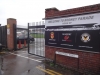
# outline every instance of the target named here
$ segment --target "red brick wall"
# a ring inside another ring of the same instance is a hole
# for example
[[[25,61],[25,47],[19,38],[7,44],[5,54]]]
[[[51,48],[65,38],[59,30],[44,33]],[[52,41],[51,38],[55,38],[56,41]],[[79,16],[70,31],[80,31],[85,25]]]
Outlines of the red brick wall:
[[[97,72],[100,72],[100,53],[94,53],[79,51],[75,50],[71,50],[59,48],[52,47],[46,46],[45,49],[45,54],[46,58],[53,60],[54,60],[55,51],[65,52],[66,53],[77,54],[79,57],[79,69],[81,70],[85,70]],[[77,69],[78,67],[78,59],[76,58],[69,57],[60,55],[56,55],[56,62],[60,64],[64,65],[70,68]]]
[[[10,18],[8,19],[7,20],[7,26],[9,24],[10,33],[11,34],[7,35],[7,45],[9,50],[13,50],[14,48],[14,41],[13,28],[13,24],[14,24],[18,23],[16,21],[16,19]]]
[[[96,11],[100,10],[100,4],[96,4],[96,5],[85,6],[83,7],[75,8],[66,10],[60,11],[56,8],[50,8],[45,10],[45,18],[47,18],[57,16],[68,15],[82,13],[89,12]]]
[[[100,72],[100,53],[83,52],[83,51],[70,50],[66,49],[58,48],[46,46],[45,49],[45,56],[46,58],[54,60],[55,51],[60,51],[62,52],[75,54],[79,55],[79,66],[80,70],[84,71],[85,70],[91,71]],[[54,8],[50,8],[45,10],[45,18],[55,17],[56,16],[69,15],[73,14],[82,13],[96,11],[100,10],[100,4],[95,4],[97,5],[94,5],[82,7],[71,9],[60,11],[58,9]],[[76,58],[67,57],[65,56],[57,55],[56,59],[57,63],[65,65],[68,67],[77,68],[78,66],[77,67],[77,62],[78,62]]]

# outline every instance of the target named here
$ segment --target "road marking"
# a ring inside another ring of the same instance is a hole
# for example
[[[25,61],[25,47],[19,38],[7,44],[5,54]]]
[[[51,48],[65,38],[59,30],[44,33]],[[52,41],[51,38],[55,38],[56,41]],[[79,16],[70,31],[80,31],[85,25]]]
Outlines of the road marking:
[[[17,52],[28,52],[26,51],[14,51]]]
[[[47,71],[44,69],[38,66],[39,67],[35,67],[42,71],[51,75],[56,75],[52,73],[48,71]]]
[[[49,69],[45,69],[48,71],[54,73],[58,75],[63,75],[55,71]]]
[[[7,53],[5,52],[0,52],[1,53]]]
[[[38,68],[38,69],[51,75],[62,75],[62,74],[52,70],[48,69],[44,69],[40,66],[35,67]]]
[[[39,62],[43,62],[35,59],[34,59],[27,57],[17,54],[9,52],[11,54],[16,55],[20,57],[22,57],[28,59]]]
[[[23,54],[28,54],[26,52],[22,52],[24,53],[20,53]]]
[[[43,59],[37,59],[40,60],[45,60]]]

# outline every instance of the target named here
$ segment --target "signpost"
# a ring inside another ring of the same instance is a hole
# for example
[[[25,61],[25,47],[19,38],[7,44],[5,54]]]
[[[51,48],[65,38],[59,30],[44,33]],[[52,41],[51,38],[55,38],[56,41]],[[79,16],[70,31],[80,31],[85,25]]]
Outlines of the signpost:
[[[66,53],[62,52],[56,51],[56,55],[57,54],[70,57],[77,58],[79,58],[77,54]]]
[[[77,70],[79,70],[79,56],[76,54],[67,53],[63,52],[56,51],[55,53],[54,60],[54,64],[56,64],[56,55],[61,55],[73,58],[76,58],[78,63],[77,64]]]
[[[11,34],[10,33],[10,25],[8,23],[7,28],[7,35]]]

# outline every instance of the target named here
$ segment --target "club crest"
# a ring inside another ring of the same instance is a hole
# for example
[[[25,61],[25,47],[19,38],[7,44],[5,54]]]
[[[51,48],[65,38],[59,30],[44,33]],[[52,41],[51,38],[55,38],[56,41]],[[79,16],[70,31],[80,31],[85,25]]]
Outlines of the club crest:
[[[83,33],[81,36],[81,41],[86,43],[90,41],[90,35],[87,33]]]
[[[51,32],[50,35],[51,39],[54,39],[54,32]]]

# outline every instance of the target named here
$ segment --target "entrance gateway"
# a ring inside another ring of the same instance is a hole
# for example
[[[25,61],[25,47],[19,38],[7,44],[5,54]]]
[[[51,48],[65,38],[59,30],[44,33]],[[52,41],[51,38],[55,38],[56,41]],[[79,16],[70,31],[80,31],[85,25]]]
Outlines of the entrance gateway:
[[[30,36],[34,37],[34,42],[30,42],[32,41],[28,42],[28,53],[31,54],[37,55],[43,57],[45,57],[45,35],[44,37],[45,33],[45,26],[43,21],[42,26],[40,23],[39,25],[37,24],[30,26],[32,25],[28,24],[28,39],[30,40],[29,36],[30,38]]]
[[[98,72],[99,74],[100,68],[100,34],[100,12],[95,10],[94,12],[91,7],[90,12],[85,10],[89,10],[90,9],[88,8],[92,6],[89,6],[83,9],[79,8],[76,9],[78,10],[74,12],[74,9],[65,10],[63,11],[59,11],[58,9],[54,8],[46,9],[45,15],[45,55],[46,59],[52,60],[58,63],[70,68],[77,69],[77,68],[83,72],[85,71]],[[50,14],[51,11],[54,14]],[[83,10],[85,11],[81,11],[80,11],[80,9]],[[100,10],[99,8],[96,10]],[[96,6],[97,5],[93,6],[96,7]]]

